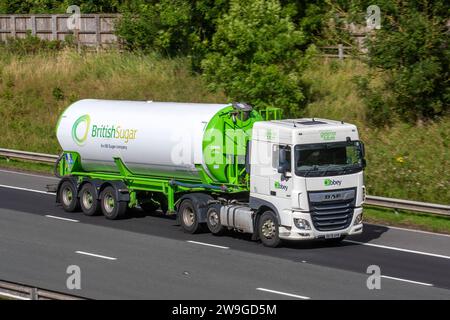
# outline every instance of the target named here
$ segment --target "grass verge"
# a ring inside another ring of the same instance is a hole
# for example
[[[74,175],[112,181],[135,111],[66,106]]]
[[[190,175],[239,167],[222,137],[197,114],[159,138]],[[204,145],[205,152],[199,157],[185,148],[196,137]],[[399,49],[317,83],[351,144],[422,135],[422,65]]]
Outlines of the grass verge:
[[[27,172],[32,173],[37,173],[49,175],[53,175],[53,172],[54,166],[49,164],[44,164],[28,162],[15,160],[7,160],[3,158],[0,158],[0,168],[3,169],[11,169],[15,171]]]
[[[399,210],[380,208],[369,206],[365,206],[364,211],[364,220],[366,223],[381,224],[379,225],[393,226],[439,233],[450,234],[450,218],[424,213],[418,213],[410,211]]]

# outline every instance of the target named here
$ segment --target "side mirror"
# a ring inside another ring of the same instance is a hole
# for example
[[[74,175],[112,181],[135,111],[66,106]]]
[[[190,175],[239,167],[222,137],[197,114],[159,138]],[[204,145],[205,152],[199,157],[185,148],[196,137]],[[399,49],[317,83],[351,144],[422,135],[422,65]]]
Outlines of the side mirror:
[[[286,165],[282,164],[280,164],[277,169],[278,173],[282,174],[282,175],[286,174],[287,170]]]
[[[362,167],[365,168],[366,168],[367,164],[367,162],[365,158],[363,158],[362,161]]]
[[[286,175],[287,172],[290,171],[290,167],[289,162],[285,161],[281,163],[280,163],[277,169],[278,173],[283,174],[281,175]]]

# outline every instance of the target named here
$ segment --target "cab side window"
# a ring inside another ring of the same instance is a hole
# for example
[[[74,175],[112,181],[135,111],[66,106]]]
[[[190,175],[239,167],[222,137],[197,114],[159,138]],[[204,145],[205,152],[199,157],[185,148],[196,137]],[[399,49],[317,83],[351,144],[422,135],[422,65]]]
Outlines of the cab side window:
[[[286,172],[290,173],[292,168],[291,163],[291,146],[281,145],[275,145],[274,143],[272,150],[272,167],[277,169],[280,165],[284,164],[287,168]]]

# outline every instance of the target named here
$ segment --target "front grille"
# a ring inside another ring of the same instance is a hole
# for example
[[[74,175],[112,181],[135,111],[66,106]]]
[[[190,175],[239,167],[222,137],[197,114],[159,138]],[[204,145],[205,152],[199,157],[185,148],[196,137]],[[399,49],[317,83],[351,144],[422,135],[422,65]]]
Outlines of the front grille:
[[[356,189],[346,189],[342,190],[337,190],[322,192],[308,192],[312,222],[315,228],[320,231],[333,231],[345,229],[349,226],[352,221],[356,197]]]

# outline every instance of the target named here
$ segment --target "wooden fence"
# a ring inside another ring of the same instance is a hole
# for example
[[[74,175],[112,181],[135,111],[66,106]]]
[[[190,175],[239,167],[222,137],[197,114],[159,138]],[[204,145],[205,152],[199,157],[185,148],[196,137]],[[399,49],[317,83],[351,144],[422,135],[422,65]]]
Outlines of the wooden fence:
[[[117,38],[114,32],[114,24],[119,15],[115,14],[82,14],[80,21],[80,29],[75,32],[68,29],[67,22],[71,15],[67,14],[25,14],[23,15],[0,15],[0,41],[8,41],[8,38],[24,38],[28,32],[44,40],[64,40],[66,36],[74,34],[79,44],[85,46],[95,47],[110,46],[117,43]]]

